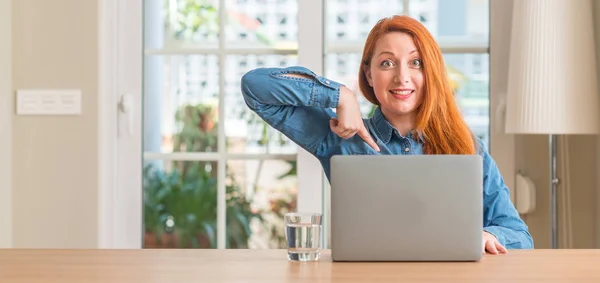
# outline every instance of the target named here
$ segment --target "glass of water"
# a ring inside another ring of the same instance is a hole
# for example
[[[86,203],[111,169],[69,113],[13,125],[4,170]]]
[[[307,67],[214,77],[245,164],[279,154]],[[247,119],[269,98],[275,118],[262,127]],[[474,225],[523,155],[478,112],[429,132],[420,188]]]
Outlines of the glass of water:
[[[319,258],[320,252],[322,220],[322,214],[318,213],[287,213],[285,216],[287,249],[288,251],[288,259],[294,261],[317,261]]]

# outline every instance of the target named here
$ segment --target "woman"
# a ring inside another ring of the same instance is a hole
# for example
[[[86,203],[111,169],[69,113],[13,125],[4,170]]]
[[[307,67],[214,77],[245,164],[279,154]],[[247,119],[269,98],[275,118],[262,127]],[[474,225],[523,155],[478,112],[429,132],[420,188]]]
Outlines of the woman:
[[[441,51],[432,36],[420,22],[405,16],[396,16],[380,20],[373,28],[365,43],[359,75],[359,85],[362,93],[370,102],[378,106],[371,118],[363,120],[354,94],[345,86],[317,75],[304,67],[274,68],[259,68],[246,73],[242,79],[242,91],[248,107],[258,114],[261,118],[319,159],[328,178],[330,173],[329,161],[332,156],[338,154],[481,154],[484,161],[484,181],[483,249],[491,254],[506,253],[508,249],[533,248],[533,242],[527,226],[520,218],[510,199],[509,192],[494,161],[482,145],[470,131],[455,103],[445,70]],[[330,108],[336,108],[335,114]]]

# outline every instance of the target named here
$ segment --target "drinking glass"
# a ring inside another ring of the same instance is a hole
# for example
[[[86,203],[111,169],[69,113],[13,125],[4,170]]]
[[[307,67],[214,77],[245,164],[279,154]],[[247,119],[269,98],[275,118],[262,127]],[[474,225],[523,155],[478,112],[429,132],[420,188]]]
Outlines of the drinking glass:
[[[287,244],[288,259],[294,261],[318,261],[320,253],[322,222],[322,214],[318,213],[287,213],[285,216],[285,223],[286,227],[285,232]]]

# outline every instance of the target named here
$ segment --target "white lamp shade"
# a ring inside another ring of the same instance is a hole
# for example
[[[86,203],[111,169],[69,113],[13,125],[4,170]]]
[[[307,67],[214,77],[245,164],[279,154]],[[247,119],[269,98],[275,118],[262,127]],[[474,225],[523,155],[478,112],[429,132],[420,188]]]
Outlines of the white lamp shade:
[[[514,4],[509,65],[506,111],[506,132],[520,134],[596,134],[599,130],[599,106],[595,49],[592,14],[592,3],[588,0],[515,0]]]

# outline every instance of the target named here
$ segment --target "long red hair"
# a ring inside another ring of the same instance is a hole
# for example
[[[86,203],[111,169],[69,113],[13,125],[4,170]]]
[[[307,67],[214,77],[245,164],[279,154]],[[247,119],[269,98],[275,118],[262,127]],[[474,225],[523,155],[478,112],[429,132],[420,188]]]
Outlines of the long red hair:
[[[412,36],[423,64],[424,83],[423,88],[423,102],[418,109],[414,134],[414,138],[419,138],[420,134],[424,140],[423,149],[425,154],[475,154],[477,150],[477,144],[468,126],[462,117],[455,100],[446,72],[441,51],[438,45],[431,34],[420,22],[407,16],[395,16],[380,20],[372,29],[367,38],[363,52],[361,66],[359,72],[359,87],[365,98],[373,104],[380,105],[375,95],[374,90],[369,84],[366,77],[365,68],[369,68],[377,42],[381,36],[391,32],[402,32]]]

